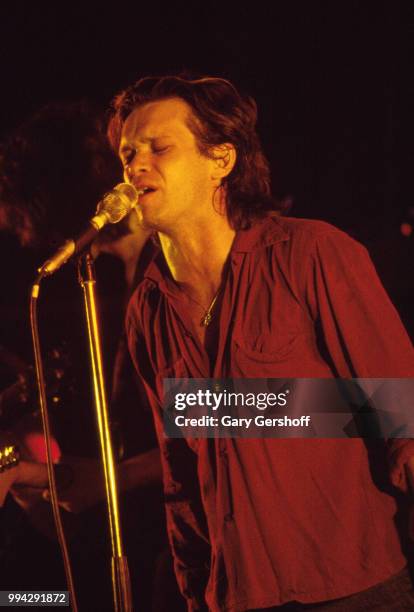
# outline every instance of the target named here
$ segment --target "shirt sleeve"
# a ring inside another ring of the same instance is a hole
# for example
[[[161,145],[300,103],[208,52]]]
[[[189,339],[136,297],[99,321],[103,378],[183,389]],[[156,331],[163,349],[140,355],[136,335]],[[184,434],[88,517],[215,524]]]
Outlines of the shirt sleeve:
[[[160,448],[163,476],[164,497],[168,537],[174,560],[175,571],[180,589],[187,601],[188,611],[193,612],[207,612],[204,595],[210,571],[210,548],[207,524],[201,500],[197,472],[197,456],[184,439],[167,438],[164,433],[162,407],[156,391],[154,370],[148,357],[144,336],[140,330],[141,326],[134,311],[134,306],[131,302],[127,315],[126,326],[129,348],[134,365],[144,384],[153,412],[155,427]]]
[[[366,248],[341,231],[332,229],[316,237],[311,260],[311,273],[307,277],[307,290],[308,302],[315,320],[321,331],[320,335],[324,340],[326,352],[338,377],[364,379],[414,379],[414,352],[412,344],[395,309],[381,283]],[[391,480],[395,485],[406,491],[404,465],[408,458],[414,455],[414,440],[400,438],[388,439],[391,474]],[[399,397],[403,414],[412,414],[413,407],[408,405],[414,394],[408,394],[407,389],[412,381],[401,381]],[[394,389],[398,390],[398,380]]]

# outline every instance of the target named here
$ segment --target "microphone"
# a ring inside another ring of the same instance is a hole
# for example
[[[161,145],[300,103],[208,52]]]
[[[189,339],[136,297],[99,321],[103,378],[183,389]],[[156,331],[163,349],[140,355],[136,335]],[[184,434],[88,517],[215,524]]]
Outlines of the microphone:
[[[120,183],[107,193],[98,204],[95,216],[89,222],[87,226],[75,239],[66,241],[56,252],[53,256],[46,261],[37,271],[42,275],[49,275],[55,272],[73,256],[82,253],[91,243],[102,228],[109,223],[114,224],[122,220],[138,204],[138,198],[142,191],[137,191],[133,185],[126,183]]]

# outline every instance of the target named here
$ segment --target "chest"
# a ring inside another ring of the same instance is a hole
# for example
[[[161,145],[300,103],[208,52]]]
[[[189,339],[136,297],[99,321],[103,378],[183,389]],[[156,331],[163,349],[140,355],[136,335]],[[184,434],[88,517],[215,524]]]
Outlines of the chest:
[[[283,279],[267,275],[244,278],[242,272],[239,276],[230,276],[219,301],[212,312],[212,319],[207,327],[200,324],[203,315],[199,308],[160,296],[156,313],[146,331],[147,340],[155,375],[162,389],[162,378],[263,378],[321,376],[331,376],[318,351],[316,333],[313,322],[306,308],[305,300],[301,301]]]
[[[196,336],[197,340],[201,346],[205,345],[206,334],[208,327],[203,325],[202,321],[204,317],[204,315],[201,308],[195,304],[189,302],[186,304],[185,313],[185,317],[187,321],[187,325],[191,330],[192,334]]]

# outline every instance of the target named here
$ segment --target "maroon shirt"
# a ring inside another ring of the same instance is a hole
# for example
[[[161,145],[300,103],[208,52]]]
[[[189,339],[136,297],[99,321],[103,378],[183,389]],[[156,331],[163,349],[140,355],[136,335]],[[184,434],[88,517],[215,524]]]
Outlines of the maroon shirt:
[[[224,378],[343,377],[414,377],[414,358],[412,346],[363,246],[327,223],[289,218],[271,218],[237,234],[230,253],[228,270],[219,311],[219,341],[213,369],[186,312],[186,298],[171,277],[161,254],[154,260],[132,298],[127,317],[128,341],[136,368],[143,379],[152,405],[162,455],[168,529],[179,582],[192,610],[202,609],[204,590],[209,609],[238,611],[279,605],[289,601],[314,602],[343,597],[372,586],[399,571],[405,564],[394,522],[396,502],[372,471],[372,456],[383,450],[379,441],[371,446],[360,439],[169,439],[164,436],[162,421],[162,386],[164,377]],[[400,441],[394,456],[396,464],[411,452],[412,441]]]

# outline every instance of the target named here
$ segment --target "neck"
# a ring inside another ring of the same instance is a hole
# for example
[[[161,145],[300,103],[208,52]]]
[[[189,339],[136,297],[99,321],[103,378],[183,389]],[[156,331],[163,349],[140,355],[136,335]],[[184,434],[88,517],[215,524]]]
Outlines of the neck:
[[[184,231],[174,237],[161,233],[159,235],[162,249],[167,263],[174,279],[190,296],[204,305],[208,305],[217,293],[222,279],[223,268],[231,248],[235,233],[228,223],[226,216],[216,214],[206,223],[187,225]]]

